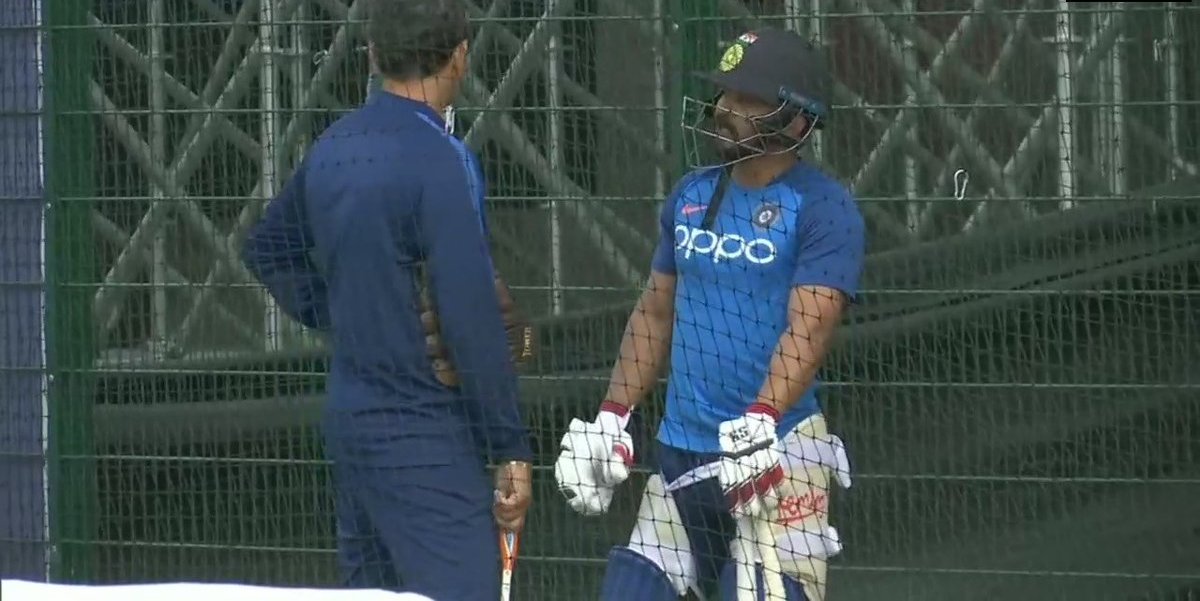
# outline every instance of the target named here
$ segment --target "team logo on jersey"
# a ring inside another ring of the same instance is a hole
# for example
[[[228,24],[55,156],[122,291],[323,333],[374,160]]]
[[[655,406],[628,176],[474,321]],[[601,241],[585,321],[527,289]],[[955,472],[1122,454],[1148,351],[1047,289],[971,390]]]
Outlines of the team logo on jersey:
[[[765,203],[757,209],[753,217],[753,222],[755,226],[766,229],[775,223],[778,219],[781,213],[781,207],[777,204],[769,203]]]

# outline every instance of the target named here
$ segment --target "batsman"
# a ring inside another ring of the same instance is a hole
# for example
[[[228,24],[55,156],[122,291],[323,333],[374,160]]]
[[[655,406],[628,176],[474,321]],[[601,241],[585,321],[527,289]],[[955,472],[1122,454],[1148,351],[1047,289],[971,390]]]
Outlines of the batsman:
[[[767,28],[742,34],[723,54],[715,71],[700,74],[718,90],[712,100],[684,99],[684,130],[690,156],[700,157],[699,140],[706,140],[719,158],[706,164],[697,160],[667,198],[660,215],[661,239],[653,258],[651,276],[629,318],[604,399],[593,421],[571,421],[554,470],[559,488],[575,511],[591,515],[607,512],[615,487],[627,478],[636,458],[632,437],[625,431],[631,415],[669,365],[666,409],[657,433],[656,469],[647,482],[629,543],[610,550],[600,598],[606,601],[673,601],[691,592],[701,599],[777,599],[821,601],[825,598],[827,559],[840,551],[840,540],[827,515],[830,485],[850,486],[849,465],[843,442],[828,430],[818,400],[818,371],[843,314],[856,295],[865,252],[864,223],[850,190],[799,155],[813,131],[826,125],[830,79],[820,52],[793,32]],[[765,522],[771,541],[747,548],[744,538]],[[763,566],[777,566],[782,573],[771,574]]]
[[[341,118],[323,132],[245,241],[243,260],[286,314],[327,336],[331,354],[322,430],[335,485],[336,537],[343,583],[346,587],[411,591],[437,600],[494,601],[500,597],[499,530],[521,531],[531,497],[531,446],[518,406],[516,368],[530,356],[532,339],[488,251],[483,174],[477,158],[453,134],[444,117],[467,73],[469,24],[463,0],[368,0],[366,29],[370,58],[381,87],[362,106]],[[499,465],[492,478],[485,469],[488,463]]]

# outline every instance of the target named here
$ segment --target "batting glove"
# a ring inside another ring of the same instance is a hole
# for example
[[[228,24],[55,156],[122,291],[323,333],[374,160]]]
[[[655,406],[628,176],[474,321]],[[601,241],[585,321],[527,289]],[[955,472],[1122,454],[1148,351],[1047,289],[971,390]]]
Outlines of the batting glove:
[[[719,427],[719,443],[723,456],[719,463],[718,479],[733,515],[763,516],[778,503],[776,488],[784,479],[784,470],[781,464],[784,446],[777,438],[776,431],[779,412],[766,404],[757,403],[750,407],[743,416],[721,423]]]
[[[616,403],[604,402],[595,420],[589,423],[577,418],[572,420],[560,444],[561,453],[555,464],[555,475],[559,489],[563,493],[572,509],[584,515],[596,515],[606,512],[612,500],[614,488],[627,479],[634,461],[632,437],[625,431],[629,418],[629,409]]]

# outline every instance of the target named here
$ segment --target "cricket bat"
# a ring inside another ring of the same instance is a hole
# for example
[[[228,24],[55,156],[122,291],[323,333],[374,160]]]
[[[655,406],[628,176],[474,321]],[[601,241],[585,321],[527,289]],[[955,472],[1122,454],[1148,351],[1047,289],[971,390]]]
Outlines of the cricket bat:
[[[737,593],[738,601],[754,601],[759,598],[755,562],[745,545],[753,545],[763,568],[765,595],[766,601],[785,601],[785,593],[780,562],[775,548],[776,544],[769,519],[765,516],[738,516],[736,520],[738,536],[733,542],[734,559],[737,566]],[[765,440],[737,453],[723,453],[725,457],[735,458],[749,455],[774,444],[774,440]]]
[[[500,545],[502,565],[501,578],[501,601],[511,601],[512,580],[519,551],[519,538],[516,533],[504,530],[500,534]]]

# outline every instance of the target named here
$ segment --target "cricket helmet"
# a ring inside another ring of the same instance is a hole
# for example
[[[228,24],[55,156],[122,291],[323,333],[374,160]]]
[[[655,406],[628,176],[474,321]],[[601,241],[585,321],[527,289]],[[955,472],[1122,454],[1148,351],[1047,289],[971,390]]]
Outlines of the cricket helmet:
[[[765,27],[741,34],[724,52],[715,69],[693,74],[719,88],[717,95],[706,101],[684,96],[683,124],[686,142],[690,137],[689,162],[698,167],[700,150],[697,136],[737,145],[743,151],[740,160],[768,153],[799,152],[811,131],[824,127],[829,114],[830,73],[822,53],[811,43],[794,32],[772,27]],[[756,130],[754,135],[738,140],[727,139],[714,126],[714,116],[720,96],[726,91],[734,91],[759,100],[776,108],[766,114],[754,116],[740,115],[751,122]],[[788,136],[783,130],[799,116],[806,117],[808,125],[799,137]],[[773,140],[782,150],[767,150],[763,144]]]

